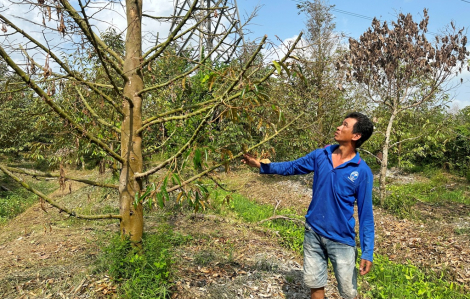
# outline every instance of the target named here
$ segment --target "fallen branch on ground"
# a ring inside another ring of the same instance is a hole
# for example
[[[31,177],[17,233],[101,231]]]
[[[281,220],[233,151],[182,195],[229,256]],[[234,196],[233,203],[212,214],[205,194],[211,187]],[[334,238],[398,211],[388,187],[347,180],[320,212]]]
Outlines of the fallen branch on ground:
[[[291,218],[286,216],[281,215],[278,215],[259,221],[258,224],[261,224],[265,222],[270,221],[277,219],[282,219],[294,222],[298,224],[299,226],[303,226],[304,225],[304,221],[295,218]]]

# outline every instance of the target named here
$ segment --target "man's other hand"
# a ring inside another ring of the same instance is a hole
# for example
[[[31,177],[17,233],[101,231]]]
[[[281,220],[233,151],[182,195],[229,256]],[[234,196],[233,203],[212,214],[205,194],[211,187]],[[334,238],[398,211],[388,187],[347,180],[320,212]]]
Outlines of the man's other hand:
[[[363,275],[367,274],[371,269],[373,264],[372,262],[367,260],[361,259],[360,266],[360,274]]]
[[[259,161],[254,157],[248,154],[244,154],[243,156],[242,163],[247,164],[249,166],[253,167],[260,168],[260,161]]]

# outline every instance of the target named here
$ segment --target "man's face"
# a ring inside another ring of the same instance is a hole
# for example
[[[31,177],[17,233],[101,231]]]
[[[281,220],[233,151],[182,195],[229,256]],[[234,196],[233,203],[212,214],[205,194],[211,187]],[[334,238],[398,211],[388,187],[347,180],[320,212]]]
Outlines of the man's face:
[[[344,142],[355,141],[359,139],[361,135],[357,133],[353,134],[353,128],[357,121],[356,119],[352,118],[346,118],[342,123],[340,126],[338,126],[334,136],[335,141],[340,142]]]

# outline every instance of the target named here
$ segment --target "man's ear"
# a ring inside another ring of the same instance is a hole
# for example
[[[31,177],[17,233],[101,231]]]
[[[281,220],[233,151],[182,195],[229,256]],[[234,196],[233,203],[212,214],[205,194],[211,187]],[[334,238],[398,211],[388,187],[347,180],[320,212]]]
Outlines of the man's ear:
[[[352,141],[356,141],[360,139],[362,136],[362,135],[358,133],[354,133],[356,134],[353,134]]]

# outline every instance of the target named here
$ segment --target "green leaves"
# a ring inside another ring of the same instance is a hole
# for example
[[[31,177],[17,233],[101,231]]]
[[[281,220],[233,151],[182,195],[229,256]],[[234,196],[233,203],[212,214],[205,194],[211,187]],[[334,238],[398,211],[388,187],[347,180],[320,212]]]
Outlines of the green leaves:
[[[272,61],[273,64],[276,69],[277,72],[280,77],[282,74],[282,70],[283,68],[286,73],[289,78],[291,75],[290,71],[287,66],[283,62],[279,61]]]
[[[208,74],[207,74],[201,79],[201,83],[206,83],[207,81],[207,84],[209,91],[212,91],[212,89],[218,75],[216,73],[212,72]]]
[[[148,185],[145,192],[144,192],[141,196],[139,192],[136,192],[133,204],[135,209],[136,209],[139,203],[144,201],[148,196],[155,192],[155,185],[156,184],[152,183]],[[151,207],[151,199],[149,202],[149,203]]]

